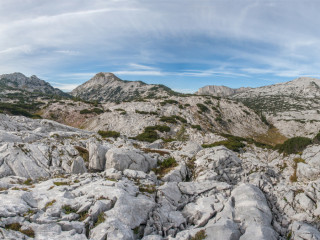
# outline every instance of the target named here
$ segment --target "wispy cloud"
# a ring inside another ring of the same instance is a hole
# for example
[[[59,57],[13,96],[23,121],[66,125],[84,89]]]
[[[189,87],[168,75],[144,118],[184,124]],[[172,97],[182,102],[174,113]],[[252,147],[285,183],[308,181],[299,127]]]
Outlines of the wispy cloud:
[[[65,83],[68,79],[72,84],[76,80],[80,82],[90,79],[95,73],[109,71],[124,76],[128,79],[146,78],[151,76],[165,84],[183,78],[193,81],[193,85],[213,83],[215,79],[222,79],[231,84],[237,79],[254,79],[262,82],[269,78],[277,78],[282,81],[301,75],[317,76],[320,68],[320,35],[318,11],[320,5],[319,1],[280,1],[258,1],[252,0],[232,1],[186,0],[164,1],[124,0],[119,1],[83,0],[72,1],[32,0],[27,1],[17,0],[0,2],[0,69],[2,73],[17,71],[46,76],[50,80]]]

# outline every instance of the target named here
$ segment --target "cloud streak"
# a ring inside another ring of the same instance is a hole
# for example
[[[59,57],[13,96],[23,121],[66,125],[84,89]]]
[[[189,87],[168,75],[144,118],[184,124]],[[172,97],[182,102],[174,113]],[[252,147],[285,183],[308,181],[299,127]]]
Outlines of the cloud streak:
[[[113,72],[129,79],[142,79],[148,82],[148,77],[178,89],[185,89],[183,79],[188,82],[188,89],[198,88],[200,84],[214,84],[223,80],[225,85],[234,87],[238,84],[264,85],[266,79],[275,79],[283,81],[303,75],[318,76],[320,65],[320,36],[318,12],[320,2],[311,0],[301,1],[265,1],[251,0],[233,1],[205,0],[201,1],[191,0],[162,1],[128,0],[115,1],[89,0],[52,1],[46,0],[18,0],[0,1],[0,73],[20,71],[30,75],[36,74],[56,83],[72,84],[84,82],[98,72]]]

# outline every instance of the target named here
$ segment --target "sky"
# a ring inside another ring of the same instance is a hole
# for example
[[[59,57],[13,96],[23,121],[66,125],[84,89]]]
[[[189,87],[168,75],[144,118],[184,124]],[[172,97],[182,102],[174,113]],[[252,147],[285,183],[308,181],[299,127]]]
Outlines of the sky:
[[[223,85],[235,88],[244,86],[255,87],[287,81],[303,76],[320,77],[320,0],[132,0],[0,0],[0,74],[16,72],[21,72],[27,76],[36,75],[40,78],[65,91],[69,91],[88,80],[99,72],[112,72],[123,80],[141,80],[147,83],[157,83],[166,85],[177,91],[184,92],[193,92],[206,85]]]

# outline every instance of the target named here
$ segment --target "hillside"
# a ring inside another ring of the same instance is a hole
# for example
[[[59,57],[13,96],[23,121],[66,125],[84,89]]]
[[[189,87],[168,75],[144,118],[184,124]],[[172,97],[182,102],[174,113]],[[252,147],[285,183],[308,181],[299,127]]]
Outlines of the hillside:
[[[218,99],[214,97],[192,96],[186,96],[184,97],[174,97],[159,99],[147,99],[135,101],[128,101],[120,103],[107,103],[96,105],[85,104],[81,102],[61,102],[51,103],[42,109],[42,116],[62,123],[89,130],[110,130],[119,132],[129,137],[133,137],[144,132],[144,129],[149,126],[160,125],[167,125],[171,127],[171,131],[165,134],[165,138],[177,138],[178,133],[182,131],[191,139],[206,139],[206,143],[212,141],[211,137],[215,138],[215,134],[223,133],[246,137],[252,137],[262,135],[267,132],[268,127],[257,114],[242,104],[231,100],[222,99]]]
[[[40,79],[35,76],[27,77],[20,73],[15,73],[11,74],[6,74],[0,75],[0,112],[2,112],[17,115],[21,115],[29,117],[35,117],[39,119],[40,115],[36,113],[45,105],[50,101],[56,101],[62,99],[69,99],[71,96],[67,94],[56,88],[54,88],[48,83]]]
[[[229,95],[228,98],[239,101],[260,114],[261,113],[267,117],[268,121],[276,127],[284,135],[288,137],[299,136],[315,136],[320,129],[320,114],[319,110],[320,104],[320,80],[314,78],[302,77],[291,81],[262,87],[247,89],[242,92]]]
[[[74,97],[77,97],[82,99],[91,101],[108,102],[113,102],[130,101],[130,100],[148,97],[159,97],[175,95],[179,95],[179,93],[176,93],[166,86],[154,84],[147,84],[143,82],[139,81],[125,81],[120,79],[112,73],[101,73],[103,72],[97,74],[92,78],[88,81],[74,89],[71,93]]]
[[[35,93],[40,93],[48,95],[51,95],[66,96],[67,94],[56,88],[54,88],[47,82],[38,78],[38,77],[34,75],[30,77],[27,77],[21,73],[14,73],[10,74],[4,74],[0,75],[0,91],[2,95],[6,93],[6,92],[15,91],[23,91]]]

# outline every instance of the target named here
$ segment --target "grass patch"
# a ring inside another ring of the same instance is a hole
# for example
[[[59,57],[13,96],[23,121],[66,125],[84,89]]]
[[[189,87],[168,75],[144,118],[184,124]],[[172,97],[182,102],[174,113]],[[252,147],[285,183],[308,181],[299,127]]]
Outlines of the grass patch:
[[[32,185],[32,179],[28,179],[22,183],[25,185]]]
[[[105,221],[105,217],[104,212],[101,212],[98,216],[96,223],[95,221],[94,227],[95,227],[100,224],[104,222]]]
[[[88,211],[84,211],[84,212],[79,213],[80,219],[79,217],[79,221],[83,221],[89,216]]]
[[[20,228],[22,227],[20,223],[14,223],[6,225],[5,224],[5,229],[9,230],[18,231],[25,235],[27,235],[29,237],[34,238],[35,236],[35,234],[32,228],[24,229]]]
[[[89,154],[88,150],[84,148],[79,146],[75,146],[75,149],[79,152],[80,156],[84,159],[84,161],[88,162],[89,160]]]
[[[116,139],[117,138],[120,136],[120,133],[115,131],[105,131],[99,130],[98,133],[101,137],[106,138],[111,138],[111,137]]]
[[[241,152],[239,151],[247,145],[245,143],[249,144],[253,144],[258,147],[261,148],[265,148],[270,149],[274,148],[270,145],[255,141],[254,139],[250,138],[244,138],[227,134],[222,134],[220,135],[228,139],[226,140],[225,140],[217,142],[210,144],[203,144],[202,147],[205,148],[209,148],[218,146],[222,146],[222,145],[231,150],[237,152]]]
[[[308,145],[312,144],[312,140],[308,138],[304,137],[294,137],[287,140],[281,145],[277,145],[276,148],[277,150],[278,148],[279,152],[287,154],[295,154],[303,151]]]
[[[190,239],[192,240],[204,240],[207,236],[205,232],[205,230],[199,230],[201,231],[197,232],[195,236]]]
[[[55,200],[51,200],[53,201],[48,202],[45,206],[46,209],[51,206],[57,201]]]
[[[66,205],[62,206],[62,209],[65,214],[67,214],[76,213],[77,211],[78,210],[74,208],[69,205]]]
[[[139,186],[139,191],[144,193],[146,192],[150,194],[151,194],[156,192],[156,187],[153,185],[147,185],[143,186]]]
[[[54,185],[59,186],[64,186],[68,185],[69,187],[70,183],[68,182],[54,182]]]
[[[267,144],[275,146],[275,145],[279,144],[283,144],[287,139],[286,137],[282,135],[276,127],[270,127],[267,132],[266,134],[262,134],[254,137],[257,141]]]

